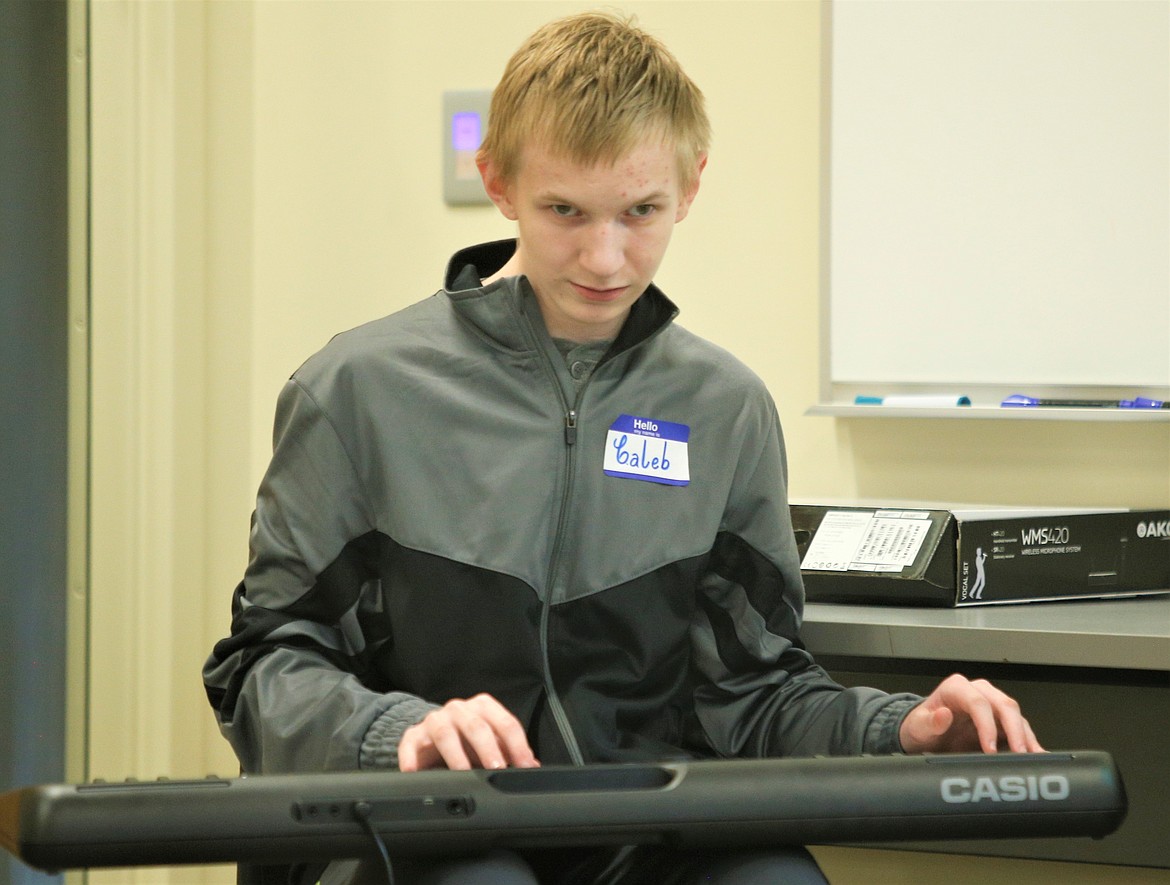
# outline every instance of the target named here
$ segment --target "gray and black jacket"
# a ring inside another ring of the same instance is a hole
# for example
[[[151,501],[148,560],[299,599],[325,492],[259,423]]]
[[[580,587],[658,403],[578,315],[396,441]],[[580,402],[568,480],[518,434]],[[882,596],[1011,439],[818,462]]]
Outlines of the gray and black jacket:
[[[897,725],[919,698],[840,687],[813,661],[798,639],[804,595],[787,505],[785,456],[775,406],[760,380],[731,355],[674,324],[675,306],[654,286],[639,299],[618,336],[584,383],[576,383],[545,329],[526,279],[518,277],[480,286],[515,248],[511,241],[468,249],[452,258],[443,291],[403,311],[338,336],[294,374],[279,397],[272,462],[261,485],[252,524],[250,563],[234,597],[231,635],[217,644],[203,671],[209,699],[246,772],[394,767],[400,733],[446,700],[488,691],[519,717],[542,764],[708,757],[898,752]],[[621,415],[688,427],[689,483],[669,484],[607,474],[602,467],[610,429]]]

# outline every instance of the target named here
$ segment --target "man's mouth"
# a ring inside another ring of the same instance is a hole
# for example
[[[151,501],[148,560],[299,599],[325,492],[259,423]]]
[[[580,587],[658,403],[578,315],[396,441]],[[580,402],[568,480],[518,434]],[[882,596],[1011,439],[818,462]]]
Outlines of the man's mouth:
[[[628,290],[627,286],[608,288],[597,288],[586,286],[581,284],[573,283],[572,285],[575,291],[583,298],[590,301],[601,302],[608,302],[613,301],[621,297]]]

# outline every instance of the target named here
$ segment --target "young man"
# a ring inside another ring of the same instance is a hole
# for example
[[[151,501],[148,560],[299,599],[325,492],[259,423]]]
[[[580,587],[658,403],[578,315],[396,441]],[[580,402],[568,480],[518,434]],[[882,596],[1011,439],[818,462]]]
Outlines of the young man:
[[[774,405],[760,381],[730,355],[675,325],[676,307],[651,283],[672,234],[695,200],[707,155],[708,125],[699,91],[660,43],[621,19],[590,14],[552,23],[535,33],[510,61],[495,95],[479,166],[490,198],[518,228],[517,240],[466,249],[451,260],[443,291],[409,309],[339,336],[295,373],[279,399],[273,461],[260,489],[252,528],[250,564],[234,598],[232,636],[218,643],[204,670],[209,699],[246,772],[371,768],[494,768],[675,758],[915,752],[982,748],[1041,749],[1014,701],[986,683],[951,676],[927,698],[840,687],[814,662],[799,641],[803,586],[787,507],[784,451]],[[655,849],[493,856],[441,881],[660,882],[757,875],[759,881],[821,881],[813,861],[801,852],[689,857]]]

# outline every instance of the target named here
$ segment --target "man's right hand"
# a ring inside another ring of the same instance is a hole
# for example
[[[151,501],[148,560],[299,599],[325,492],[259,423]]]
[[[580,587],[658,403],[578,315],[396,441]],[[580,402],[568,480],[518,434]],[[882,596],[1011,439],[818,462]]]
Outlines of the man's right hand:
[[[454,770],[468,770],[473,768],[500,769],[508,767],[531,768],[539,766],[519,720],[491,695],[481,693],[469,699],[455,699],[432,711],[422,721],[404,731],[398,747],[399,769],[404,772],[445,767]]]

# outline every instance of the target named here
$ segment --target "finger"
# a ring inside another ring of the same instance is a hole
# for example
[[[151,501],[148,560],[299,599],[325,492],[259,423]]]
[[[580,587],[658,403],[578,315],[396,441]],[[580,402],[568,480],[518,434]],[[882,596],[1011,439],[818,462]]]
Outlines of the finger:
[[[520,767],[535,767],[539,766],[528,740],[524,729],[517,717],[494,697],[485,693],[481,693],[467,701],[467,709],[481,716],[491,729],[495,748],[499,751],[503,765],[495,765],[496,759],[484,760],[485,767],[502,767],[509,765]]]
[[[900,738],[903,751],[909,753],[931,752],[941,749],[941,739],[951,727],[954,718],[951,710],[945,706],[935,707],[925,701],[909,712],[904,721]]]
[[[1026,721],[1021,718],[1017,720],[1010,720],[1006,718],[1001,718],[1001,724],[1007,749],[1013,752],[1024,753],[1029,752],[1028,729]]]
[[[409,772],[436,767],[441,760],[435,750],[433,742],[419,723],[407,729],[400,740],[398,748],[398,767],[400,771]]]
[[[496,729],[488,719],[464,705],[460,705],[452,711],[453,721],[460,736],[469,761],[483,768],[492,769],[501,769],[507,767],[507,761]]]
[[[1020,753],[1039,752],[1044,752],[1028,720],[1021,715],[1019,705],[1009,697],[1005,706],[1000,713],[1000,720],[1008,747],[1011,751]]]
[[[462,733],[455,723],[449,711],[445,708],[431,713],[424,719],[422,724],[437,753],[447,768],[454,770],[470,770],[473,766],[465,749]]]
[[[984,753],[992,754],[997,753],[999,748],[1000,730],[995,711],[990,701],[979,692],[975,692],[968,700],[966,711],[975,730],[979,746]]]
[[[1039,741],[1029,723],[1026,722],[1028,737],[1028,752],[1047,752],[1043,746]]]
[[[986,690],[997,691],[988,683],[976,684],[955,673],[939,685],[926,702],[932,708],[938,725],[945,725],[945,731],[936,733],[935,748],[946,751],[967,750],[981,750],[987,753],[996,753],[1000,733],[995,711],[990,700],[985,694]],[[949,721],[939,717],[938,713],[944,710],[948,713]]]
[[[1023,716],[1018,702],[985,680],[977,680],[971,685],[990,705],[993,726],[998,730],[995,741],[997,751],[1000,744],[1000,734],[1005,747],[1014,752],[1029,752],[1038,744],[1028,722]],[[987,745],[985,732],[980,730],[981,741],[986,752]]]
[[[947,734],[955,724],[955,716],[953,711],[947,707],[941,707],[932,711],[929,721],[930,729],[930,737],[933,739],[941,738]]]
[[[412,743],[407,739],[410,733],[410,729],[403,733],[398,746],[398,769],[403,772],[413,772],[419,770],[418,759],[418,755]]]
[[[524,728],[516,717],[503,707],[490,721],[505,757],[504,761],[518,768],[537,768],[539,764],[524,732]]]
[[[501,770],[510,764],[520,767],[539,767],[520,721],[495,698],[487,694],[481,694],[469,699],[453,699],[405,732],[399,750],[400,770],[416,770],[444,765],[453,770],[465,770],[477,767]]]
[[[1020,736],[1018,742],[1013,744],[1009,737],[1009,748],[1014,752],[1030,753],[1041,752],[1046,752],[1038,740],[1030,724],[1026,719],[1022,719],[1021,723]]]

